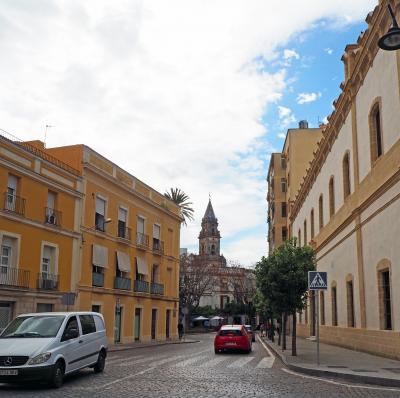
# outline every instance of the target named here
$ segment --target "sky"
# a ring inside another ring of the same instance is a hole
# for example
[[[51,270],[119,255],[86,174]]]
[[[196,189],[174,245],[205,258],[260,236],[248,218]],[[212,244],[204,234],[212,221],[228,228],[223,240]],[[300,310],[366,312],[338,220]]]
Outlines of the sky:
[[[226,258],[250,267],[267,253],[267,229],[266,178],[270,153],[281,151],[287,129],[298,126],[299,120],[307,119],[311,127],[317,127],[332,111],[332,102],[340,93],[339,86],[343,78],[343,65],[340,59],[347,44],[356,42],[359,34],[366,29],[365,16],[377,5],[377,0],[168,0],[34,0],[0,0],[0,128],[24,140],[44,139],[47,124],[46,145],[51,147],[81,143],[89,146],[162,193],[171,187],[178,187],[191,197],[196,219],[181,230],[181,246],[197,253],[200,225],[210,194],[222,236],[221,249]]]

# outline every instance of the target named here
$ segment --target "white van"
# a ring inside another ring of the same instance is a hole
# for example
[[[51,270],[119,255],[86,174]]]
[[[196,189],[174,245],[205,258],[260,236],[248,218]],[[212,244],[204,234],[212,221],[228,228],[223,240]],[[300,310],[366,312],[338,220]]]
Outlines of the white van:
[[[25,381],[47,381],[55,388],[62,386],[64,375],[86,367],[92,367],[96,373],[104,371],[107,352],[107,340],[103,317],[100,313],[90,312],[73,312],[57,313],[36,313],[19,315],[4,329],[0,336],[0,383],[13,383]]]

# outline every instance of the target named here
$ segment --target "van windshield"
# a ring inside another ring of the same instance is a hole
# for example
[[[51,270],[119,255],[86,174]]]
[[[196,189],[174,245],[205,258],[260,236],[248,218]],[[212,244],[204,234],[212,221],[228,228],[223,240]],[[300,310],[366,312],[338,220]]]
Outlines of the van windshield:
[[[48,338],[56,336],[65,317],[61,315],[53,316],[44,315],[42,316],[28,316],[18,317],[12,321],[0,336],[0,338]]]

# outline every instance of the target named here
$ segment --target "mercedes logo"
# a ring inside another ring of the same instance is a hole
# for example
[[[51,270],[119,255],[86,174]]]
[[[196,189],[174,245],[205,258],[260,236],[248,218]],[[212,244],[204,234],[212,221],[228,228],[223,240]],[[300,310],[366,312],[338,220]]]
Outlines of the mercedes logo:
[[[11,366],[12,364],[12,357],[7,357],[7,358],[4,362],[5,365],[7,366]]]

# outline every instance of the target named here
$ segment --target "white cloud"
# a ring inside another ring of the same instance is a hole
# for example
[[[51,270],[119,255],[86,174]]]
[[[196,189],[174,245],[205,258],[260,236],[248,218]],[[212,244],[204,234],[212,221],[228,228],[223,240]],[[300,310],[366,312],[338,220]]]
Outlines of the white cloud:
[[[324,51],[330,55],[334,54],[333,53],[333,50],[330,48],[325,48]]]
[[[362,19],[375,4],[376,0],[342,0],[330,1],[310,0],[305,8],[303,3],[284,0],[271,7],[265,0],[245,1],[218,0],[211,2],[199,0],[116,0],[112,2],[104,0],[44,0],[40,2],[18,1],[2,2],[0,10],[0,50],[5,62],[1,62],[0,126],[23,139],[43,138],[46,123],[56,126],[48,131],[48,146],[83,143],[92,147],[161,192],[172,186],[178,186],[191,196],[196,213],[196,222],[182,231],[182,247],[195,244],[210,190],[222,233],[226,237],[235,236],[241,229],[261,226],[265,219],[265,164],[259,161],[270,149],[265,127],[259,122],[269,105],[279,100],[287,86],[285,70],[268,73],[261,66],[271,58],[293,37],[301,34],[322,18],[329,18],[339,25]],[[241,258],[253,261],[266,253],[265,236],[253,236],[251,250],[242,251]],[[239,250],[233,243],[223,251],[227,257]],[[290,113],[282,120],[286,123],[295,117]],[[283,28],[282,15],[286,18]]]
[[[297,103],[300,104],[309,103],[315,101],[323,95],[320,92],[318,93],[311,92],[313,93],[300,93],[297,98]]]
[[[283,106],[278,106],[278,114],[280,121],[280,126],[281,128],[285,128],[296,121],[296,119],[294,115],[293,114],[291,109]]]
[[[278,133],[277,137],[281,139],[286,139],[286,134],[284,133]]]
[[[283,54],[283,58],[286,60],[293,58],[298,59],[300,58],[299,54],[294,50],[289,49],[285,49]]]

